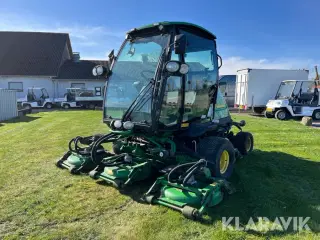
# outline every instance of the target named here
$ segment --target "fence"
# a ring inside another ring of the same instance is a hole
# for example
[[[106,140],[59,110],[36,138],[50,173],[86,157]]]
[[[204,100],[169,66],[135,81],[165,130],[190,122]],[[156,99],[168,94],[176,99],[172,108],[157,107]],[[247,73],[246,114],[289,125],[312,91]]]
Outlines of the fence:
[[[10,119],[18,116],[17,103],[16,92],[11,90],[0,89],[0,121],[2,121]]]

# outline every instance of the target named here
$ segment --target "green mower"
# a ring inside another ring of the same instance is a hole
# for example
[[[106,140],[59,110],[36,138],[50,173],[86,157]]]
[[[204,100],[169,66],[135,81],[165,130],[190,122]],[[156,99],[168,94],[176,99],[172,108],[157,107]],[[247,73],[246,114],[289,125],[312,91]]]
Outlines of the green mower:
[[[162,22],[133,29],[129,31],[116,57],[111,51],[109,55],[111,66],[109,70],[97,65],[93,70],[93,75],[106,77],[103,119],[110,129],[109,134],[73,138],[69,144],[69,151],[57,162],[57,166],[68,169],[72,173],[87,173],[94,179],[101,179],[118,188],[124,188],[149,178],[158,178],[143,198],[148,202],[161,204],[181,211],[186,216],[194,219],[202,215],[206,210],[222,201],[224,192],[230,192],[230,186],[226,181],[232,174],[236,158],[247,155],[253,148],[253,135],[242,131],[245,121],[236,122],[232,121],[225,100],[219,90],[218,76],[222,61],[216,50],[216,37],[205,29],[193,24],[181,22]],[[108,151],[102,146],[111,142],[113,151]],[[231,131],[232,126],[238,128],[240,133],[235,134]]]

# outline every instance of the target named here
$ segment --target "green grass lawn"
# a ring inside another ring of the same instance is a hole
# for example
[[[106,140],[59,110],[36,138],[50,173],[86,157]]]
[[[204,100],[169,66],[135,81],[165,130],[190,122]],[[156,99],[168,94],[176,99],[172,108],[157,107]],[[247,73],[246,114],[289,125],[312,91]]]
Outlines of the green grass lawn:
[[[246,130],[252,132],[255,138],[255,150],[251,155],[237,162],[234,175],[231,180],[238,191],[213,209],[204,222],[195,222],[184,218],[180,213],[162,206],[152,206],[139,202],[139,196],[146,188],[145,184],[138,184],[127,194],[122,194],[111,186],[97,183],[87,176],[71,176],[68,171],[59,169],[54,165],[56,161],[67,149],[68,141],[75,136],[109,132],[107,128],[102,122],[102,113],[98,111],[55,111],[32,114],[19,120],[2,123],[0,130],[0,239],[150,239],[281,239],[320,239],[320,129],[309,128],[293,121],[283,122],[273,119],[268,119],[239,115],[233,115],[236,120],[246,119],[247,123]],[[240,224],[245,224],[250,217],[267,217],[272,221],[275,217],[290,216],[311,217],[308,224],[312,231],[297,232],[222,231],[222,216],[228,217],[233,216],[240,216]]]

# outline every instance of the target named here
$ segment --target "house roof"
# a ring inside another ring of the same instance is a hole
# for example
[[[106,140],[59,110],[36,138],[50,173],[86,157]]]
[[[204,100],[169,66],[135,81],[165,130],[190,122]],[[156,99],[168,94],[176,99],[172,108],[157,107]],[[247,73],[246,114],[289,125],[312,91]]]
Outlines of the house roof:
[[[101,65],[107,67],[108,65],[108,61],[96,60],[82,60],[76,61],[70,60],[66,60],[62,65],[60,68],[58,75],[55,79],[95,79],[98,77],[93,76],[92,71],[95,65]]]
[[[69,54],[69,59],[72,54],[72,50],[69,35],[65,33],[55,33],[33,32],[14,32],[0,31],[0,75],[16,75],[39,76],[56,76],[58,72],[66,45],[68,46]]]

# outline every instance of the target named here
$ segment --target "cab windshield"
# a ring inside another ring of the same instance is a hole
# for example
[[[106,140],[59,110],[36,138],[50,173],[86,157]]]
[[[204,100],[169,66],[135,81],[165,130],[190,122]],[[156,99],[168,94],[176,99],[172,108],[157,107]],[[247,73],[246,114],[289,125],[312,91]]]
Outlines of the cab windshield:
[[[296,85],[296,82],[294,81],[290,81],[286,82],[282,82],[276,96],[276,99],[287,99],[291,97],[293,92]]]
[[[144,100],[140,107],[137,107],[130,115],[130,120],[136,122],[143,122],[147,123],[151,121],[151,100],[152,87],[150,87],[150,81],[154,78],[158,62],[161,55],[169,40],[169,35],[165,34],[163,35],[144,37],[138,37],[130,41],[126,42],[117,57],[112,70],[112,74],[108,81],[105,103],[105,118],[120,119],[139,95],[147,87],[148,92],[144,96]]]

